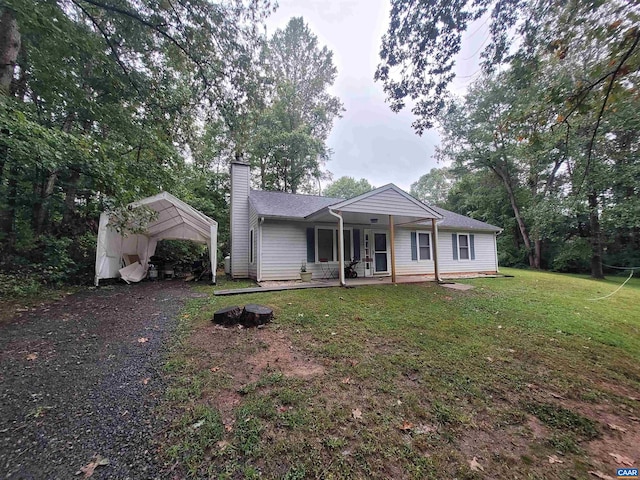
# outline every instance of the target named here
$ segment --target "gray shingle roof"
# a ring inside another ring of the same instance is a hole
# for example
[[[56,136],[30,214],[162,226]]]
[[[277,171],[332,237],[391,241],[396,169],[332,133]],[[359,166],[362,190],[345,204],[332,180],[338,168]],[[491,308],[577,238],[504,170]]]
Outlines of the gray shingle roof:
[[[438,213],[443,216],[442,220],[438,222],[438,228],[443,228],[452,229],[457,228],[465,230],[476,230],[493,231],[498,232],[502,230],[501,228],[463,215],[455,213],[439,207],[432,205],[430,206]]]
[[[317,211],[334,204],[344,201],[344,199],[318,196],[265,191],[251,190],[249,199],[251,206],[258,216],[293,218],[301,219]],[[435,206],[428,205],[444,218],[437,223],[439,228],[468,230],[501,231],[501,228]]]
[[[294,194],[281,192],[250,190],[249,202],[258,216],[297,218],[303,218],[323,208],[343,201],[343,199],[309,195]]]

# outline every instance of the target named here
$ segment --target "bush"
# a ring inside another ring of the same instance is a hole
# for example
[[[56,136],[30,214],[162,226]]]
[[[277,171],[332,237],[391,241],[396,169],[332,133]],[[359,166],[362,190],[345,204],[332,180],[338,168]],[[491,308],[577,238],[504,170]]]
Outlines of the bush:
[[[9,298],[29,296],[39,293],[42,287],[40,279],[37,275],[26,273],[21,275],[15,274],[4,274],[0,273],[0,297],[5,298]]]
[[[559,245],[558,250],[552,262],[552,270],[560,272],[571,273],[580,273],[590,271],[591,247],[587,238],[576,237]]]

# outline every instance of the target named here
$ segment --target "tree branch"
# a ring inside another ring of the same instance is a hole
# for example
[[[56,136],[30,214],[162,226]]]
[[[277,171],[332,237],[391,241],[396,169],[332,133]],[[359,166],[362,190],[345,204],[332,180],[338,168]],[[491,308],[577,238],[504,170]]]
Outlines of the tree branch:
[[[597,117],[597,121],[595,126],[589,143],[588,150],[587,159],[583,176],[576,193],[576,197],[580,192],[585,180],[589,172],[595,141],[609,97],[613,88],[617,76],[625,62],[626,62],[638,45],[640,41],[640,28],[636,33],[635,39],[632,45],[622,58],[613,72],[599,112]]]
[[[138,87],[131,77],[129,72],[124,64],[121,60],[119,55],[115,47],[112,43],[107,33],[92,15],[81,5],[75,0],[72,0],[72,3],[76,5],[89,19],[92,23],[99,31],[103,37],[105,41],[109,47],[116,61],[129,81],[129,82],[140,96],[141,93]]]

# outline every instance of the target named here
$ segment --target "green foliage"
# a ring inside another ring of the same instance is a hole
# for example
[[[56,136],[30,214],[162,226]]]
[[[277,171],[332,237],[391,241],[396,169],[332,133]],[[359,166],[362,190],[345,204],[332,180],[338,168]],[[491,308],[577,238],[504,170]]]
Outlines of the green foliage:
[[[355,178],[347,176],[343,176],[326,186],[323,192],[323,196],[338,198],[349,199],[370,191],[374,189],[374,188],[364,177],[359,180],[355,180]]]
[[[327,89],[334,83],[337,71],[333,63],[333,54],[326,46],[320,47],[316,36],[312,33],[302,17],[292,17],[284,30],[277,30],[264,47],[262,63],[271,86],[266,89],[264,103],[255,111],[256,133],[250,143],[251,160],[259,175],[258,183],[262,189],[292,192],[305,191],[317,191],[317,184],[325,175],[322,168],[330,153],[325,143],[335,118],[340,116],[343,108],[338,98],[328,94]]]
[[[577,237],[570,240],[559,245],[559,250],[553,258],[552,269],[561,272],[570,272],[575,273],[588,271],[591,254],[591,247],[587,239]]]
[[[32,296],[38,294],[42,288],[41,277],[39,274],[28,273],[24,273],[20,275],[9,275],[0,273],[0,297],[5,299],[9,298],[24,297]]]
[[[256,69],[254,59],[260,43],[255,30],[271,7],[269,0],[241,3],[192,0],[170,5],[144,0],[140,2],[122,1],[116,6],[98,1],[47,2],[7,0],[0,9],[14,18],[22,45],[14,67],[8,64],[11,87],[0,92],[0,266],[3,271],[15,273],[18,265],[49,283],[89,279],[93,264],[98,215],[105,210],[120,212],[118,227],[134,231],[149,218],[132,227],[130,215],[123,205],[163,190],[170,191],[219,220],[223,251],[228,237],[226,196],[228,188],[219,168],[232,157],[233,140],[224,126],[232,123],[232,112],[241,111]],[[191,152],[194,163],[185,164]]]
[[[441,168],[433,168],[426,174],[420,177],[416,182],[412,183],[410,190],[411,195],[426,203],[439,206],[445,203],[450,188],[451,188],[453,181],[452,177],[447,167]]]

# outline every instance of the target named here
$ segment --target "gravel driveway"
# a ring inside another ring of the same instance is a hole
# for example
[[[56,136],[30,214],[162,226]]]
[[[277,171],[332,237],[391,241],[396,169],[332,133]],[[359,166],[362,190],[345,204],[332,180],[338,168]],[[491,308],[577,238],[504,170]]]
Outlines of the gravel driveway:
[[[59,479],[82,478],[86,475],[79,471],[91,462],[95,454],[108,459],[108,465],[97,466],[91,478],[126,479],[168,478],[169,474],[159,461],[154,437],[165,428],[165,423],[154,415],[154,408],[162,398],[164,387],[160,368],[170,335],[176,323],[176,315],[187,296],[195,296],[184,282],[166,281],[157,283],[146,282],[132,286],[119,285],[81,292],[55,302],[17,313],[13,319],[0,325],[0,478],[21,479]]]

